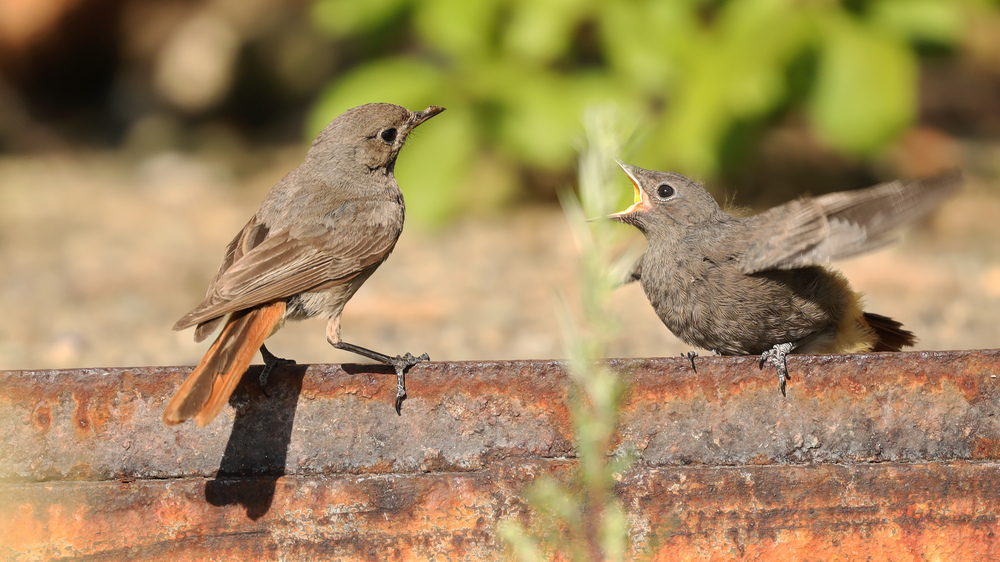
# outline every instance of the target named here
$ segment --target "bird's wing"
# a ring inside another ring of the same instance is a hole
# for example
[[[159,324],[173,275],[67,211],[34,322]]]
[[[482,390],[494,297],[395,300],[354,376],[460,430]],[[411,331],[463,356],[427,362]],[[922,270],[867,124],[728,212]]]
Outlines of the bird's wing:
[[[894,241],[889,235],[893,229],[928,214],[946,198],[956,192],[961,184],[961,172],[951,171],[932,177],[907,182],[895,181],[856,191],[833,193],[818,197],[795,200],[748,219],[753,232],[738,263],[741,270],[748,274],[771,269],[790,269],[823,263],[876,249]]]
[[[249,240],[248,234],[261,238],[261,232],[251,221],[230,245],[223,266],[210,287],[207,297],[199,306],[179,320],[172,329],[179,330],[215,319],[229,313],[325,286],[331,286],[348,281],[370,266],[379,262],[391,251],[401,231],[394,224],[371,221],[348,212],[346,217],[339,217],[332,227],[319,226],[307,232],[293,232],[290,228],[268,233],[265,228],[261,240]],[[250,248],[245,247],[256,241]]]

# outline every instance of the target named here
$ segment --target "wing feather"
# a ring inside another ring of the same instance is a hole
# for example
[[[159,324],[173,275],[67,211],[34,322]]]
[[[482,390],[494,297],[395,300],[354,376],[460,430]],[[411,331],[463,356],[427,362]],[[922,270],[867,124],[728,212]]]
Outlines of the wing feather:
[[[196,324],[206,323],[230,313],[325,286],[346,282],[385,258],[394,246],[401,229],[391,221],[383,223],[357,219],[357,213],[348,213],[332,223],[328,228],[312,229],[307,237],[288,229],[269,232],[263,238],[253,219],[228,247],[226,260],[210,287],[206,298],[199,306],[179,320],[173,330],[181,330]]]
[[[907,182],[896,181],[857,191],[833,193],[818,197],[795,200],[748,219],[755,232],[739,262],[740,271],[749,274],[771,269],[792,269],[822,263],[870,251],[892,242],[892,230],[928,214],[961,186],[961,172],[951,171],[933,177]]]

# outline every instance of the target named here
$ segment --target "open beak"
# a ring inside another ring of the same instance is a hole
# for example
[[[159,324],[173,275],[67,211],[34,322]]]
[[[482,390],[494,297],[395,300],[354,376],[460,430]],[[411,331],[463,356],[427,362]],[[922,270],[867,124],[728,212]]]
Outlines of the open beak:
[[[643,197],[643,192],[640,188],[636,173],[636,169],[620,160],[615,160],[629,178],[633,185],[634,191],[634,202],[630,207],[623,211],[609,215],[608,218],[617,221],[622,222],[625,217],[639,211],[643,211],[647,209]]]
[[[444,107],[436,106],[431,106],[423,110],[415,112],[414,113],[415,118],[411,128],[414,128],[425,121],[438,114],[446,110]]]

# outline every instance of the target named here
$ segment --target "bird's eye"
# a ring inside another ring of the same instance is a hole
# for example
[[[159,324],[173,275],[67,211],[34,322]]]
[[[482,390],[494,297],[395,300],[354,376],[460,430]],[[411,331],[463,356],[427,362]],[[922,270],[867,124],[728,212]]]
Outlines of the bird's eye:
[[[393,143],[397,136],[397,130],[394,128],[387,128],[380,133],[380,137],[384,142],[389,143]]]
[[[657,187],[657,196],[661,199],[667,199],[671,197],[675,194],[675,189],[671,185],[667,184],[662,184]]]

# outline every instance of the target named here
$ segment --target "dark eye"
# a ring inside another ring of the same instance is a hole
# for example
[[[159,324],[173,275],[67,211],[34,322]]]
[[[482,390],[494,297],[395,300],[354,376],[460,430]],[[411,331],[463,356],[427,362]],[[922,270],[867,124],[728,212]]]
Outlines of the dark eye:
[[[397,130],[394,128],[389,128],[384,130],[380,133],[380,137],[384,142],[389,143],[393,143],[397,136]]]
[[[671,197],[675,194],[675,189],[671,185],[667,184],[662,184],[657,187],[657,196],[661,199],[667,199]]]

